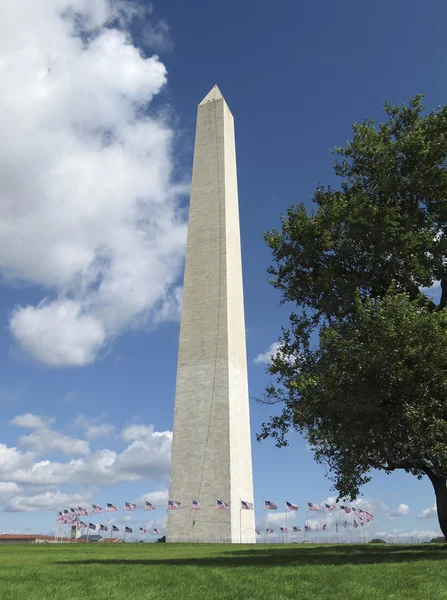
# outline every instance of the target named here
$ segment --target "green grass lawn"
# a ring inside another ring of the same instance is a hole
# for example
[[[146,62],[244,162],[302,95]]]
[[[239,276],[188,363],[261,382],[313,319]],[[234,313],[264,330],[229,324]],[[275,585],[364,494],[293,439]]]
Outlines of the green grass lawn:
[[[447,551],[440,546],[421,545],[417,546],[388,545],[384,546],[332,546],[216,545],[116,544],[110,545],[60,544],[56,545],[0,546],[0,600],[78,600],[82,599],[101,600],[202,600],[225,600],[230,599],[253,600],[351,600],[355,599],[376,600],[426,600],[447,599]]]

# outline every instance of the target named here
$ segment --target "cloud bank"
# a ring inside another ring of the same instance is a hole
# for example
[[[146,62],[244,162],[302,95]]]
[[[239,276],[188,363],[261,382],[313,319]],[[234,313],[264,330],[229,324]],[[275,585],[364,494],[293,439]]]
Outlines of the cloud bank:
[[[134,45],[128,29],[139,8],[135,3],[116,0],[17,0],[3,3],[0,12],[0,127],[4,142],[0,148],[0,276],[5,283],[33,286],[42,293],[40,303],[15,306],[10,315],[9,330],[24,353],[48,367],[80,366],[92,363],[113,338],[130,327],[140,327],[177,317],[180,294],[176,286],[183,258],[187,227],[178,209],[185,187],[173,181],[173,131],[163,111],[151,109],[151,101],[166,86],[167,70],[157,56],[146,56]]]

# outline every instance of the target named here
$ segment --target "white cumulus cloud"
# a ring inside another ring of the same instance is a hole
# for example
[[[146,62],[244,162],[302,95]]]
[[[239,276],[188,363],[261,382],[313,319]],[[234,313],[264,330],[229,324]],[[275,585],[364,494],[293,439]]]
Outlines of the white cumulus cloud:
[[[436,517],[437,515],[437,510],[436,503],[435,503],[430,507],[428,508],[423,510],[418,516],[418,518],[424,518],[422,519]]]
[[[390,520],[394,520],[402,516],[409,514],[410,510],[409,506],[403,503],[401,503],[397,508],[388,513],[388,517]]]
[[[49,510],[60,510],[68,506],[72,506],[87,505],[91,503],[91,493],[83,494],[78,493],[72,494],[63,493],[59,491],[53,492],[47,492],[31,496],[16,496],[6,505],[5,510],[8,512],[33,512]]]
[[[280,342],[275,342],[270,345],[267,351],[259,354],[254,358],[253,362],[256,364],[268,364],[271,362],[272,358],[276,356],[281,347]]]
[[[2,3],[0,10],[0,127],[5,144],[0,147],[0,275],[5,282],[19,281],[41,290],[42,298],[37,305],[18,305],[11,311],[10,330],[17,343],[33,359],[51,367],[91,364],[112,338],[127,328],[147,326],[168,318],[177,318],[179,295],[177,283],[183,261],[186,227],[178,207],[186,186],[174,183],[172,154],[173,132],[163,111],[152,111],[150,103],[166,84],[166,69],[157,56],[146,57],[134,44],[130,34],[130,19],[137,14],[135,3],[118,0],[18,0]]]
[[[39,428],[46,427],[54,423],[54,418],[44,418],[40,416],[35,415],[31,413],[26,413],[22,415],[18,415],[11,420],[10,424],[20,427],[30,429],[35,429]]]

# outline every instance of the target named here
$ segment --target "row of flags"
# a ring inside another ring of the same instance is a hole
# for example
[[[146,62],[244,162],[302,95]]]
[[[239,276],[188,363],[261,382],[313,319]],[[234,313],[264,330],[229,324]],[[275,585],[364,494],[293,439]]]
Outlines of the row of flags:
[[[353,516],[357,516],[367,522],[373,520],[373,514],[367,511],[351,507],[342,504],[339,508],[340,514],[352,514]],[[335,511],[337,506],[325,503],[321,506],[315,503],[309,502],[308,501],[306,509],[310,512],[323,510],[324,512],[329,513]],[[278,510],[278,505],[271,501],[265,500],[264,503],[264,510]],[[299,511],[299,505],[285,501],[285,506],[286,510],[293,511]]]
[[[328,524],[323,524],[320,528],[317,523],[314,527],[315,531],[328,531]],[[281,534],[288,533],[288,527],[279,527],[279,533]],[[312,531],[312,525],[306,525],[303,527],[304,532],[308,532]],[[303,530],[298,526],[293,526],[292,532],[297,533]],[[266,528],[266,534],[274,534],[275,530],[271,528]],[[353,524],[353,528],[359,528],[359,523],[354,519]],[[348,523],[346,520],[342,523],[342,527],[346,529],[348,527]],[[336,523],[335,529],[338,534],[339,528],[338,523]],[[259,535],[261,534],[260,530],[256,529],[256,534]],[[360,525],[363,526],[364,522],[360,522]]]
[[[102,507],[93,503],[90,508],[90,509],[83,507],[64,509],[58,512],[58,520],[62,521],[62,518],[69,518],[81,516],[87,516],[90,514],[99,514],[104,512]],[[125,502],[123,506],[123,511],[137,511],[137,504],[133,503]],[[111,503],[106,503],[105,512],[118,512],[118,507]],[[143,509],[152,511],[156,510],[156,506],[146,500]]]
[[[219,510],[230,510],[230,503],[220,500],[216,500],[216,504],[215,508]],[[182,503],[177,501],[168,500],[168,510],[179,510]],[[254,510],[254,505],[252,502],[242,501],[241,499],[241,510]],[[203,510],[203,503],[192,499],[191,508],[193,510]]]
[[[66,523],[62,521],[64,524],[68,524],[75,525],[80,528],[89,529],[87,530],[109,531],[108,527],[104,524],[100,523],[101,524],[88,523],[88,524],[76,518]],[[110,530],[112,532],[120,532],[120,528],[112,523]],[[126,533],[133,533],[133,529],[131,527],[125,526],[124,531]],[[154,528],[152,533],[159,535],[162,533],[158,528]],[[139,527],[139,532],[145,534],[149,532],[142,527]]]

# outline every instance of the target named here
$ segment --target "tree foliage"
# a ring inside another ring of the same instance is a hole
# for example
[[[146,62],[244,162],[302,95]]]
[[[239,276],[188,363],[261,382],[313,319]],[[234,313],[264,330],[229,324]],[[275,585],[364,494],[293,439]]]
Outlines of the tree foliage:
[[[341,180],[339,189],[319,187],[313,198],[317,210],[309,212],[303,204],[290,207],[281,220],[281,230],[271,230],[265,236],[275,261],[269,270],[272,285],[281,292],[283,302],[292,302],[296,307],[280,340],[281,348],[268,369],[273,378],[265,393],[267,402],[282,403],[282,412],[263,425],[258,438],[275,437],[278,446],[287,444],[287,433],[294,428],[307,436],[318,461],[326,463],[339,495],[354,498],[374,467],[389,472],[401,468],[419,477],[427,474],[435,487],[440,514],[440,497],[445,495],[445,526],[447,530],[447,315],[445,309],[447,302],[447,107],[423,115],[422,96],[418,95],[406,106],[385,105],[386,121],[376,128],[374,121],[353,124],[353,138],[345,148],[335,148],[334,170]],[[430,298],[425,290],[439,281],[439,302]]]

